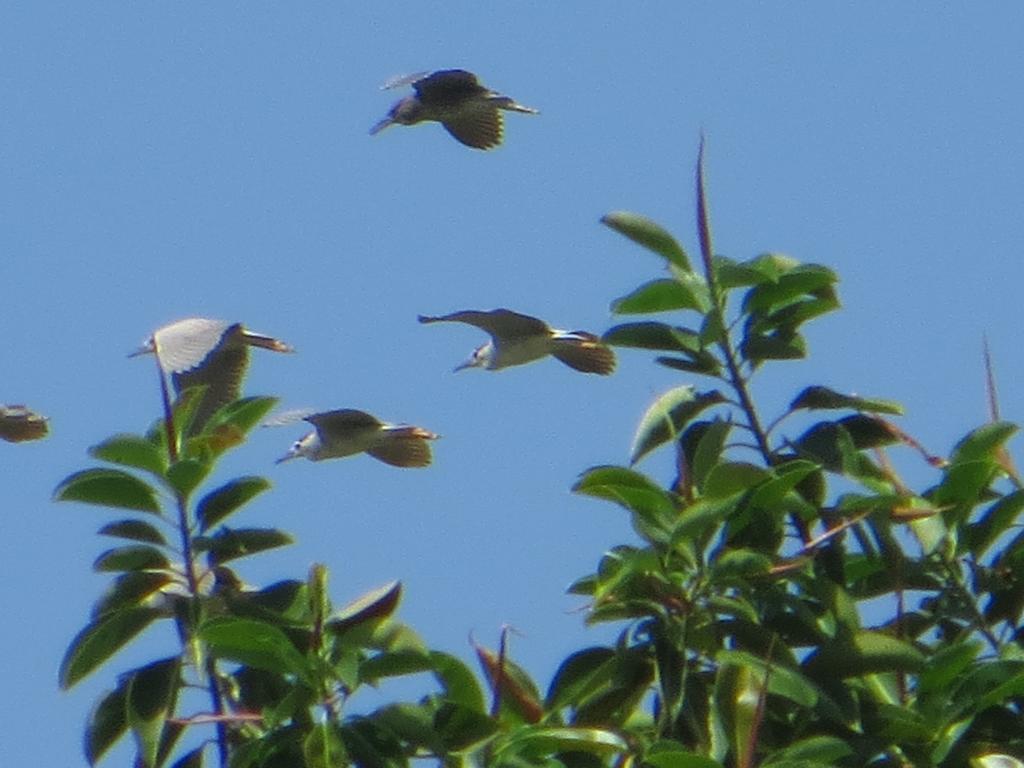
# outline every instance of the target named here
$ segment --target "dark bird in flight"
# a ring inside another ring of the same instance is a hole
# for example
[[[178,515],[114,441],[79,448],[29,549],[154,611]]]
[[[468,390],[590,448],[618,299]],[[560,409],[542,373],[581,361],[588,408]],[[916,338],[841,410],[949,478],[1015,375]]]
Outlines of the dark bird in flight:
[[[540,319],[504,309],[489,311],[466,310],[440,316],[419,316],[420,323],[461,322],[480,328],[491,336],[491,340],[476,349],[468,360],[454,369],[457,371],[475,367],[494,370],[527,363],[551,355],[577,371],[607,375],[613,372],[616,364],[614,352],[595,335],[584,331],[568,331],[553,329]]]
[[[538,114],[538,110],[519,104],[511,98],[484,87],[473,73],[459,69],[453,69],[413,75],[391,81],[385,85],[385,89],[411,84],[415,92],[396,103],[385,118],[376,124],[369,132],[374,135],[392,124],[411,125],[426,121],[439,121],[455,139],[472,148],[486,150],[500,145],[503,137],[503,118],[501,109],[528,114]]]
[[[272,426],[294,422],[300,418],[313,425],[314,430],[295,442],[287,454],[278,459],[278,464],[301,456],[313,461],[350,456],[364,452],[377,459],[392,466],[408,468],[426,467],[432,462],[432,456],[429,441],[437,439],[438,435],[420,427],[382,422],[369,413],[353,409],[340,409],[319,413],[291,412],[266,422]]]

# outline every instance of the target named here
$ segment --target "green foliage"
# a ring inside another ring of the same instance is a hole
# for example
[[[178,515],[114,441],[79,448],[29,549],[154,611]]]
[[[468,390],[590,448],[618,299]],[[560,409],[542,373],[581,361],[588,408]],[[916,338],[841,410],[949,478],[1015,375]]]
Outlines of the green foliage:
[[[185,391],[169,412],[144,435],[115,435],[89,450],[104,465],[72,474],[57,487],[56,499],[105,507],[117,513],[98,532],[120,542],[99,555],[93,567],[112,579],[60,664],[60,685],[67,689],[115,659],[127,644],[154,625],[172,625],[181,644],[176,654],[121,672],[114,688],[99,699],[85,726],[85,754],[91,765],[131,733],[139,765],[191,768],[214,758],[202,741],[213,732],[219,766],[235,768],[358,765],[403,767],[426,758],[447,766],[654,766],[658,768],[1014,766],[1024,754],[1024,533],[1019,532],[1024,494],[1006,448],[1017,427],[997,421],[972,431],[944,459],[932,456],[890,419],[903,414],[900,404],[814,385],[803,388],[769,423],[761,420],[752,385],[763,365],[806,356],[805,324],[839,307],[833,271],[771,252],[742,262],[714,253],[701,162],[697,179],[698,273],[680,243],[659,224],[633,213],[609,213],[601,222],[660,257],[668,275],[651,279],[611,303],[616,315],[659,315],[614,326],[603,337],[607,343],[644,352],[683,377],[639,416],[627,466],[598,466],[582,472],[572,490],[615,505],[629,516],[638,540],[612,547],[569,590],[588,600],[587,623],[618,626],[615,643],[576,650],[564,660],[545,690],[510,657],[504,634],[496,650],[475,646],[481,676],[452,654],[430,649],[396,617],[403,587],[392,581],[336,609],[330,600],[326,567],[261,588],[245,586],[232,568],[237,561],[292,542],[286,531],[225,525],[271,487],[263,477],[243,476],[207,487],[223,454],[239,446],[274,403],[270,398],[243,398],[214,414],[197,435],[189,428],[203,392]],[[360,689],[391,678],[426,674],[433,682],[415,702],[393,702],[357,715],[348,704]],[[667,485],[635,469],[639,461],[658,450],[672,451],[677,476]],[[897,473],[888,451],[917,463],[935,482],[915,492]],[[210,703],[199,709],[185,688],[204,689]]]

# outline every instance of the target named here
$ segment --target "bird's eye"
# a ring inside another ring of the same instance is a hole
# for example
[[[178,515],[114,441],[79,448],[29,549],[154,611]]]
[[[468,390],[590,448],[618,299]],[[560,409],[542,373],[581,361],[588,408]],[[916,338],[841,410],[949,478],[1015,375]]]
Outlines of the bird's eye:
[[[293,444],[292,448],[294,451],[298,451],[301,447],[301,441],[297,441]]]

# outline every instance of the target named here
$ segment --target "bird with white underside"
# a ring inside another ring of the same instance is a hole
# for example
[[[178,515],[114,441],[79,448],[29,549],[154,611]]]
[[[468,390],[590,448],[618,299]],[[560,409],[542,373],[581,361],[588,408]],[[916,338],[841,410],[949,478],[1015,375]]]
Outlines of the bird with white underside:
[[[421,427],[403,424],[392,424],[381,421],[371,414],[355,409],[338,409],[326,412],[290,411],[266,421],[265,426],[278,426],[303,420],[313,425],[314,429],[293,444],[290,450],[275,463],[279,463],[302,457],[314,461],[352,456],[363,452],[389,465],[405,468],[422,468],[431,464],[432,455],[429,441],[437,439],[438,435]]]
[[[472,148],[486,150],[500,145],[503,138],[503,110],[529,114],[538,114],[538,110],[517,103],[511,98],[486,88],[473,73],[459,69],[451,69],[413,75],[395,79],[384,85],[385,90],[410,84],[415,92],[400,100],[392,107],[387,116],[370,129],[371,136],[392,125],[413,125],[427,121],[439,122],[456,140]]]
[[[295,352],[292,347],[277,339],[250,331],[241,324],[205,318],[188,318],[161,327],[137,350],[129,356],[154,353],[162,373],[171,377],[175,393],[179,395],[190,387],[206,386],[201,402],[194,411],[188,434],[197,434],[218,409],[238,399],[248,364],[250,347],[257,347],[283,353]]]
[[[607,375],[614,371],[616,364],[614,352],[595,335],[585,331],[569,331],[554,329],[540,319],[506,309],[488,311],[466,310],[439,316],[419,316],[419,322],[426,324],[444,322],[459,322],[474,326],[488,333],[492,339],[476,349],[468,360],[456,367],[455,371],[471,368],[481,368],[492,371],[523,364],[551,355],[566,365],[580,372]]]

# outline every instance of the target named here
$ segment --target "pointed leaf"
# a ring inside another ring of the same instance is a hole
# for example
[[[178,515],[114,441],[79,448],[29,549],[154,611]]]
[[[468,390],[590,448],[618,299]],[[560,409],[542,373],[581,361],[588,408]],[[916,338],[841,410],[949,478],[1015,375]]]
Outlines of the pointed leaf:
[[[109,572],[159,570],[170,568],[170,564],[165,555],[157,548],[147,545],[130,545],[111,549],[101,554],[93,564],[93,569],[98,572]]]
[[[615,326],[607,331],[601,338],[605,343],[616,346],[688,353],[702,348],[696,333],[690,329],[671,326],[660,322],[646,321],[644,322],[626,323]]]
[[[623,738],[614,732],[597,728],[569,727],[534,727],[518,729],[496,752],[496,763],[501,764],[504,758],[510,759],[514,756],[532,762],[536,759],[550,756],[562,752],[584,752],[602,756],[608,756],[628,752],[629,746]]]
[[[261,423],[278,402],[278,398],[272,397],[245,397],[225,406],[215,413],[203,432],[213,432],[224,427],[229,427],[240,432],[243,437],[249,433],[254,427]]]
[[[589,469],[572,488],[573,492],[615,502],[656,525],[666,525],[676,518],[677,512],[677,501],[673,496],[639,473],[620,467],[605,466]]]
[[[911,644],[879,632],[864,630],[857,632],[850,640],[838,640],[821,647],[810,656],[805,663],[806,672],[817,677],[823,675],[833,679],[887,672],[919,672],[926,666],[925,656]]]
[[[994,422],[975,429],[957,443],[950,460],[950,464],[959,464],[982,460],[992,460],[996,453],[1010,437],[1018,431],[1018,426],[1009,422]]]
[[[85,627],[72,641],[61,664],[59,675],[59,681],[62,688],[68,689],[104,662],[148,626],[152,621],[162,615],[157,609],[139,607],[103,615]]]
[[[207,642],[212,653],[217,657],[230,659],[246,665],[281,674],[293,674],[307,684],[311,684],[311,674],[305,658],[281,629],[265,622],[247,618],[219,617],[205,622],[199,630],[200,637]]]
[[[89,454],[97,459],[120,465],[144,470],[161,477],[166,469],[166,460],[162,451],[150,441],[141,436],[130,434],[118,434],[89,449]]]
[[[93,621],[106,614],[137,606],[172,581],[172,576],[166,572],[134,571],[119,575],[94,606],[92,614]]]
[[[206,531],[236,511],[262,492],[270,488],[270,482],[264,478],[256,476],[246,476],[231,481],[205,495],[198,503],[196,514],[202,532]]]
[[[635,433],[630,453],[630,463],[634,464],[641,458],[655,448],[664,443],[677,438],[688,423],[702,411],[711,406],[723,402],[725,398],[716,389],[708,392],[697,393],[694,387],[687,385],[670,390],[659,397],[645,412]]]
[[[97,702],[89,716],[85,729],[84,742],[84,752],[89,765],[95,765],[105,752],[126,733],[128,726],[126,712],[126,703],[128,679],[123,679],[117,688],[104,694]]]
[[[180,661],[177,656],[154,662],[132,672],[128,685],[126,705],[128,722],[136,738],[139,753],[145,766],[155,766],[165,722],[175,700],[180,679]]]
[[[194,545],[197,552],[206,552],[211,566],[220,565],[229,561],[293,543],[292,537],[287,533],[274,529],[231,529],[224,527],[212,536],[196,538]]]
[[[402,590],[401,582],[393,581],[376,589],[367,592],[338,611],[331,620],[331,628],[336,631],[349,629],[364,623],[382,619],[391,615],[396,609],[401,598]]]
[[[710,308],[710,300],[706,286],[697,275],[690,273],[685,278],[653,280],[642,285],[629,294],[612,302],[611,311],[616,314],[647,314],[667,311],[691,309],[704,313]]]
[[[339,727],[329,721],[320,723],[313,727],[305,738],[302,747],[305,768],[333,768],[355,764],[350,761]]]
[[[212,469],[212,463],[193,458],[183,458],[171,465],[166,474],[166,479],[173,490],[183,498],[188,498],[191,494],[206,477]]]
[[[444,690],[446,700],[456,703],[474,712],[484,712],[484,697],[475,677],[468,667],[457,657],[438,651],[431,651],[430,656],[433,666],[435,676]]]
[[[810,386],[800,392],[790,405],[790,410],[807,409],[849,409],[867,412],[901,415],[904,411],[901,405],[892,401],[877,399],[864,398],[853,395],[846,395],[824,386]]]
[[[722,462],[711,469],[702,488],[704,495],[710,498],[725,498],[737,493],[741,493],[762,484],[771,477],[771,473],[763,468],[746,462]]]
[[[100,535],[121,538],[164,546],[168,543],[158,528],[147,522],[133,519],[126,519],[113,522],[103,526],[98,532]]]
[[[686,253],[672,235],[653,220],[641,215],[624,211],[615,211],[602,217],[601,222],[642,246],[665,258],[668,262],[687,272],[692,271]]]
[[[96,468],[82,471],[69,476],[55,489],[55,501],[77,501],[94,505],[128,509],[159,514],[160,508],[155,489],[140,479],[121,470]]]

